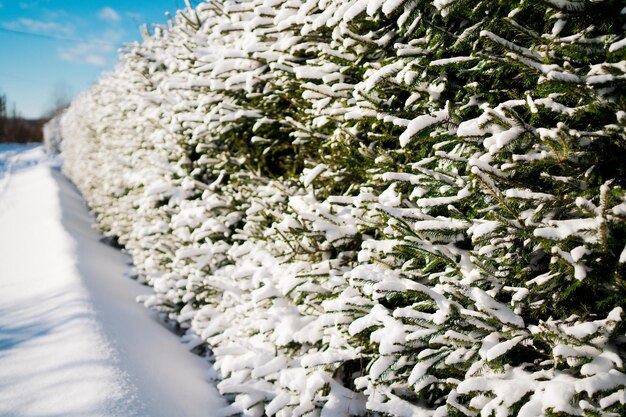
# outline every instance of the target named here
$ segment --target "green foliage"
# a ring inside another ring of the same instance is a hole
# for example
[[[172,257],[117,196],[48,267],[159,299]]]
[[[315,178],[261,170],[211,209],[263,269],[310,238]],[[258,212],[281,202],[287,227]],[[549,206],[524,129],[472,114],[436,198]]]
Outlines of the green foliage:
[[[140,277],[155,287],[155,295],[145,301],[214,348],[222,393],[235,394],[235,407],[247,415],[363,414],[380,415],[526,415],[536,409],[543,415],[579,414],[618,415],[624,405],[610,396],[624,388],[624,329],[626,201],[624,168],[626,115],[622,4],[617,1],[423,1],[383,2],[229,0],[206,2],[179,12],[173,23],[127,49],[117,70],[77,101],[64,118],[66,171],[79,184],[106,233],[117,238],[132,255]],[[593,379],[611,375],[614,386],[607,391],[595,391]],[[563,394],[558,405],[544,399],[553,389]],[[335,407],[349,396],[356,405],[350,410]],[[101,167],[114,174],[98,177]]]

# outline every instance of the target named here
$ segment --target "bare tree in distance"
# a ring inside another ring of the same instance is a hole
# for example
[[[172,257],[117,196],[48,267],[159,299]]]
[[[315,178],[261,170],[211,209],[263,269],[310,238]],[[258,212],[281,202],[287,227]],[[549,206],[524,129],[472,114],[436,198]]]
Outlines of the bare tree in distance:
[[[44,113],[42,118],[48,120],[58,115],[65,109],[70,105],[72,97],[71,89],[67,83],[63,80],[56,83],[52,94],[49,100],[48,110]]]

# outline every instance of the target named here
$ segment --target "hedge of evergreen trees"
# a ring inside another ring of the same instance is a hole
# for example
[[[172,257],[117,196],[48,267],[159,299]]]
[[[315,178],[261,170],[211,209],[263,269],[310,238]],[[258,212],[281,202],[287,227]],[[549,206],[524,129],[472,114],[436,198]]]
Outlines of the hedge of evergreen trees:
[[[125,247],[133,257],[138,279],[154,287],[154,294],[143,301],[181,329],[190,348],[207,349],[215,360],[219,390],[233,399],[232,412],[248,416],[337,416],[360,415],[427,416],[626,416],[626,328],[623,308],[626,300],[626,16],[623,0],[556,0],[488,1],[454,0],[210,0],[180,11],[170,22],[124,50],[117,68],[76,100],[62,119],[64,171],[84,193],[102,231]]]

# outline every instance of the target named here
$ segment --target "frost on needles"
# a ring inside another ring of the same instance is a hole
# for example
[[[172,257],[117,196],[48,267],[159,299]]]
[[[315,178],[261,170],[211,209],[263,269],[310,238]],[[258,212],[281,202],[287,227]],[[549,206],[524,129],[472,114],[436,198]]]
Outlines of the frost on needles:
[[[62,118],[64,171],[80,188],[97,217],[99,227],[132,254],[138,278],[154,287],[154,295],[143,301],[181,329],[190,348],[207,348],[214,358],[221,392],[233,396],[232,414],[291,416],[622,416],[626,414],[626,342],[623,307],[626,294],[626,37],[626,10],[621,1],[545,0],[510,1],[292,0],[214,1],[180,10],[167,27],[158,27],[141,42],[126,47],[115,70],[78,98]]]

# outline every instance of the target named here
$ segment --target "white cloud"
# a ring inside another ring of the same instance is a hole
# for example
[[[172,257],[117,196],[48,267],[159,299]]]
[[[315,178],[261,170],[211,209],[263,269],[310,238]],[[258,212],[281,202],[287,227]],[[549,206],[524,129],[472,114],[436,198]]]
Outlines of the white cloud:
[[[61,59],[70,62],[85,64],[102,67],[107,65],[113,58],[113,54],[117,47],[116,45],[121,41],[124,35],[123,31],[108,30],[97,36],[92,36],[83,42],[70,46],[59,48],[58,53]]]
[[[106,56],[113,48],[112,46],[101,44],[94,40],[81,43],[68,47],[59,48],[58,52],[61,59],[69,62],[80,63],[96,66],[105,66],[107,62]]]
[[[100,19],[105,20],[111,22],[116,22],[120,21],[120,16],[113,8],[109,7],[105,7],[100,11],[98,15]]]
[[[105,66],[107,62],[105,57],[98,55],[87,55],[85,58],[84,62],[91,65],[98,66]]]
[[[59,35],[63,35],[67,36],[73,34],[73,29],[71,25],[58,23],[53,21],[44,21],[25,18],[22,18],[15,21],[5,23],[1,25],[7,29],[27,31],[27,32],[42,33]]]
[[[134,21],[135,23],[140,24],[145,22],[145,18],[139,13],[131,12],[126,12],[125,15],[128,18]]]
[[[70,47],[59,48],[58,52],[61,59],[69,62],[86,64],[96,66],[105,66],[107,62],[105,55],[110,51],[100,49],[101,45],[90,42],[85,43],[81,43]]]
[[[18,4],[19,8],[24,9],[36,9],[41,7],[41,3],[47,3],[51,0],[32,0],[28,1],[20,1]]]

